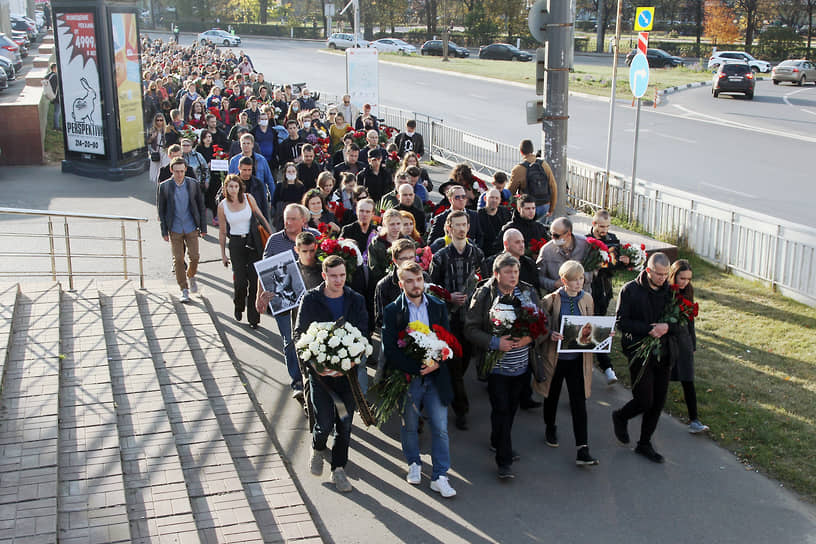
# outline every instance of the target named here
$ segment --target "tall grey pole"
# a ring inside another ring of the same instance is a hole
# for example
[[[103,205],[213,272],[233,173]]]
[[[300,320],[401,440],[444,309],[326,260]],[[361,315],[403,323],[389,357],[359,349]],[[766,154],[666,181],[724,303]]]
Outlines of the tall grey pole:
[[[621,30],[621,22],[622,0],[618,0],[617,5],[616,24],[615,37],[613,49],[613,57],[612,82],[610,100],[610,108],[608,128],[607,148],[606,153],[604,181],[603,190],[603,207],[606,209],[609,205],[609,181],[611,157],[616,93],[616,86],[619,51],[619,46]],[[601,4],[603,0],[598,0]],[[600,20],[598,24],[603,24]]]
[[[558,201],[554,203],[553,216],[563,214],[566,202],[567,152],[568,92],[569,70],[572,66],[574,43],[574,28],[575,0],[548,0],[549,21],[547,31],[545,71],[545,85],[546,89],[542,130],[542,147],[544,151],[544,158],[552,168],[558,187]]]
[[[633,156],[631,186],[628,211],[629,211],[629,221],[634,224],[636,220],[635,207],[636,171],[639,134],[639,126],[641,106],[641,99],[637,97],[637,106],[635,124],[635,130]]]

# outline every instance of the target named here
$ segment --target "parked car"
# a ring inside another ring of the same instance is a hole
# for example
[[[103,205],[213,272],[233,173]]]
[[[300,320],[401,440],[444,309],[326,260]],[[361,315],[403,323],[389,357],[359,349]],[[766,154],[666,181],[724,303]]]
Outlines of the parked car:
[[[713,78],[712,91],[713,98],[718,98],[720,93],[743,93],[748,100],[753,99],[754,95],[756,80],[752,67],[746,62],[731,61],[720,64],[719,68]]]
[[[709,58],[708,65],[708,69],[714,71],[725,61],[729,60],[746,61],[755,73],[761,72],[766,73],[771,72],[771,66],[770,62],[758,60],[748,53],[739,51],[717,51]]]
[[[0,90],[4,90],[8,88],[9,85],[8,78],[5,71],[4,70],[0,70]]]
[[[781,82],[791,82],[800,86],[809,81],[816,83],[816,64],[805,59],[792,60],[784,61],[772,69],[772,80],[774,85],[778,85]]]
[[[678,56],[674,56],[661,49],[648,48],[646,54],[649,67],[659,68],[683,66],[684,62],[682,58]],[[628,67],[630,65],[634,57],[638,52],[638,50],[632,50],[626,57],[625,61]]]
[[[4,72],[9,82],[17,80],[17,72],[15,68],[13,63],[4,56],[0,55],[0,71]]]
[[[21,31],[26,32],[27,36],[32,42],[36,40],[38,33],[35,25],[19,17],[11,16],[10,21],[11,27],[13,31]]]
[[[479,52],[479,59],[485,59],[523,61],[532,61],[533,55],[521,50],[510,44],[502,43],[495,43],[485,46],[481,46]]]
[[[0,32],[0,54],[11,62],[16,72],[20,72],[22,70],[23,64],[19,46],[10,38],[4,34]]]
[[[367,47],[376,48],[379,52],[390,53],[415,54],[418,52],[417,51],[416,47],[400,39],[390,38],[383,38],[369,43]]]
[[[26,38],[25,33],[14,31],[13,30],[11,39],[17,44],[20,49],[20,54],[22,58],[27,57],[29,49],[27,44],[30,44],[30,41]]]
[[[443,52],[443,40],[428,40],[420,47],[420,55],[442,56]],[[458,46],[454,42],[448,41],[448,55],[454,57],[465,58],[470,56],[470,51],[463,47]]]
[[[203,45],[209,42],[217,45],[221,45],[225,47],[230,46],[241,46],[241,38],[222,29],[211,29],[206,31],[199,33],[196,40]]]
[[[354,35],[350,33],[333,33],[327,41],[327,47],[330,49],[336,49],[343,50],[354,47]],[[369,42],[358,35],[357,44],[358,47],[368,47]]]

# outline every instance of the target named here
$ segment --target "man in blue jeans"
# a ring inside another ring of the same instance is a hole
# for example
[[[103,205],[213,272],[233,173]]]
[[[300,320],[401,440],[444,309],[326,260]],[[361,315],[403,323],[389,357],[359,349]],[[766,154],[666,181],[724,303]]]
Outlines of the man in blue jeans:
[[[447,427],[447,407],[453,399],[453,388],[447,364],[443,361],[428,360],[419,361],[406,355],[405,351],[398,346],[398,333],[407,327],[410,322],[419,321],[428,326],[439,325],[448,330],[449,322],[445,303],[424,293],[423,271],[417,262],[401,264],[397,272],[402,293],[396,300],[385,307],[383,314],[383,342],[386,360],[386,372],[395,369],[410,375],[409,388],[405,398],[402,416],[401,439],[403,452],[409,465],[406,481],[414,486],[421,483],[421,464],[418,435],[418,423],[422,406],[429,416],[432,433],[432,464],[431,489],[446,498],[454,497],[457,493],[450,485],[447,474],[450,467],[449,441]]]
[[[284,229],[270,236],[266,244],[263,255],[264,259],[289,251],[294,251],[297,235],[304,231],[308,231],[316,236],[320,235],[317,231],[305,227],[310,212],[304,206],[297,204],[289,204],[284,210]],[[291,311],[276,314],[275,318],[283,344],[284,357],[291,380],[292,397],[302,403],[304,402],[303,391],[303,382],[292,338]],[[275,293],[264,291],[259,279],[256,307],[260,313],[264,312],[275,295]]]

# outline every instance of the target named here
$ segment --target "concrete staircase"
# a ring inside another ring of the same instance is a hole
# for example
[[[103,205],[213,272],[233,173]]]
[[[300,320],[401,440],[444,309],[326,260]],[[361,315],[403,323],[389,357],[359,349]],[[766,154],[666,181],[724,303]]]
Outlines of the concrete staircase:
[[[321,542],[318,532],[240,377],[202,300],[182,305],[161,287],[149,291],[136,289],[130,282],[101,285],[89,280],[72,291],[63,291],[59,284],[0,286],[0,542],[62,543],[119,542]]]

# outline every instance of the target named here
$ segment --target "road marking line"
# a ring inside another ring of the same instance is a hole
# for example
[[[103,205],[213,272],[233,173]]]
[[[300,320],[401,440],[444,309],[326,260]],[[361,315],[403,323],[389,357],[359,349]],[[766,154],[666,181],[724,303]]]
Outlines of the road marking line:
[[[756,127],[742,123],[727,120],[693,111],[680,105],[674,106],[699,118],[692,120],[696,121],[741,129],[766,135],[771,135],[784,137],[807,142],[816,143],[816,138],[789,132],[785,132],[773,129]],[[675,114],[664,112],[657,112],[651,111],[650,114],[658,114],[687,119],[687,117]]]
[[[654,135],[660,136],[678,141],[689,144],[694,144],[698,143],[694,140],[659,132],[655,132]]]
[[[756,199],[760,198],[755,195],[749,194],[742,191],[734,190],[718,185],[705,182],[700,182],[700,185],[708,186],[721,191],[734,194],[745,198]]]

